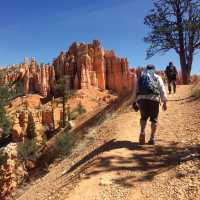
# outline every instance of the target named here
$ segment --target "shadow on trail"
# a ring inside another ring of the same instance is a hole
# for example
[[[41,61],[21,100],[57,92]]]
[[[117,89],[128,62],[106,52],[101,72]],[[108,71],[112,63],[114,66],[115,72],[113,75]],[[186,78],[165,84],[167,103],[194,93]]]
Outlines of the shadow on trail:
[[[200,97],[197,97],[192,95],[184,98],[174,99],[170,99],[167,101],[172,102],[178,102],[183,101],[187,103],[193,102],[199,100],[200,98]]]
[[[82,165],[88,161],[92,159],[96,156],[104,152],[113,150],[115,149],[126,148],[130,150],[132,150],[142,148],[142,147],[137,144],[139,143],[135,143],[128,141],[116,141],[113,139],[99,147],[87,155],[74,165],[66,172],[69,173],[73,171],[77,168]]]
[[[188,101],[193,100],[194,97],[192,96],[187,96],[189,97],[175,99],[168,99],[169,102],[173,102],[182,101]]]
[[[114,183],[119,184],[126,187],[132,187],[135,181],[150,181],[157,175],[162,173],[175,167],[181,163],[198,158],[199,158],[200,149],[200,145],[190,146],[179,146],[175,143],[170,143],[166,145],[162,146],[157,145],[153,146],[145,145],[141,146],[135,143],[128,141],[118,141],[112,140],[96,149],[87,155],[82,159],[74,165],[64,174],[61,176],[66,176],[66,185],[70,184],[73,180],[77,179],[88,179],[95,175],[102,174],[108,172],[128,172],[121,176],[117,176],[113,181]],[[130,150],[127,157],[119,153],[115,154],[102,154],[100,153],[123,148]]]

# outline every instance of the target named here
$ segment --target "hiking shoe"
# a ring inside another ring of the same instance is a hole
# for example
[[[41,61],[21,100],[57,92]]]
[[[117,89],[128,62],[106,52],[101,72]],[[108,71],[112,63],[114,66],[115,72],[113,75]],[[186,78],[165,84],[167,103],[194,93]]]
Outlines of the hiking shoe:
[[[139,139],[139,144],[143,145],[144,143],[145,145],[145,134],[140,134]]]
[[[155,139],[153,138],[151,138],[148,142],[149,145],[155,145]]]

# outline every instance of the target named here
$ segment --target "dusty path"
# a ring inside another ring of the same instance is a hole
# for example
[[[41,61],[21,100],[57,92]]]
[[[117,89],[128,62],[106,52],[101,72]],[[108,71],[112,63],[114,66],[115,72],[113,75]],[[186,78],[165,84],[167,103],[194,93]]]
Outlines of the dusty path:
[[[109,134],[106,141],[102,138],[95,144],[95,148],[88,148],[87,152],[83,151],[83,156],[77,156],[77,160],[74,164],[69,166],[67,161],[63,161],[59,164],[51,169],[49,174],[37,181],[18,199],[21,200],[29,199],[40,200],[44,199],[75,200],[137,200],[182,199],[186,200],[191,199],[199,199],[200,191],[200,165],[199,156],[200,148],[198,144],[200,144],[200,114],[198,110],[200,109],[200,101],[194,101],[187,98],[190,94],[190,87],[180,86],[176,95],[171,95],[168,107],[168,111],[165,113],[161,111],[160,116],[160,123],[157,138],[157,144],[154,146],[146,145],[138,146],[139,120],[139,114],[132,112],[129,108],[106,123],[105,128],[108,132],[111,130],[116,134]],[[149,126],[146,132],[149,133]],[[146,135],[148,140],[149,134]],[[71,192],[68,194],[69,188]]]

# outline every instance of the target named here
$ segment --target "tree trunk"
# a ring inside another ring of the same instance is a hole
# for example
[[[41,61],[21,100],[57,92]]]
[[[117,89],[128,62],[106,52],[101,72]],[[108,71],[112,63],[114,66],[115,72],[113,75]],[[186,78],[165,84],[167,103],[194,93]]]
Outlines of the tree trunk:
[[[184,31],[183,22],[183,15],[181,13],[181,6],[180,1],[177,1],[176,6],[177,25],[179,32],[178,30],[179,38],[179,43],[180,47],[179,54],[181,67],[182,75],[182,81],[184,85],[186,85],[190,83],[190,77],[192,62],[192,55],[189,55],[189,59],[187,56],[186,49],[184,41],[185,41],[184,34],[183,29]]]
[[[180,52],[179,57],[180,57],[180,61],[182,74],[182,82],[185,86],[186,85],[190,84],[191,68],[192,68],[193,54],[191,54],[191,55],[186,58],[188,58],[186,62],[186,60],[185,53],[181,52],[183,53]]]
[[[55,130],[55,125],[54,112],[54,108],[55,100],[53,96],[51,101],[52,113],[52,120],[53,126],[53,130]]]
[[[66,124],[66,111],[65,106],[66,98],[64,94],[63,99],[63,120],[62,127],[64,128]]]
[[[190,80],[191,70],[187,68],[189,67],[187,65],[185,66],[181,66],[182,70],[182,81],[184,85],[186,85],[190,84]]]
[[[186,54],[182,51],[181,53],[180,51],[179,58],[180,56],[180,60],[182,75],[182,83],[185,85],[189,84],[190,82],[191,69],[192,61],[192,56],[189,60],[188,63],[187,63],[185,55]]]

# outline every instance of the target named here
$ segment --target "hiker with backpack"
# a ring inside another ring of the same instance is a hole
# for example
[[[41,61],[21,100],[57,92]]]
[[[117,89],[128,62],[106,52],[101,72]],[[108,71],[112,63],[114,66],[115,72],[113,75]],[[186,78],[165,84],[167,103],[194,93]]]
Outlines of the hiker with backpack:
[[[148,118],[150,118],[151,124],[151,136],[149,141],[148,144],[154,145],[155,143],[155,134],[156,134],[158,118],[160,101],[164,104],[163,105],[162,107],[165,112],[167,109],[167,95],[165,87],[163,81],[161,77],[155,73],[155,66],[153,65],[147,65],[146,69],[144,71],[138,79],[135,85],[135,87],[133,95],[133,109],[136,111],[140,111],[141,118],[140,121],[141,130],[140,132],[139,141],[140,145],[145,144],[145,130]]]
[[[177,70],[175,66],[174,66],[172,62],[171,61],[167,67],[166,66],[165,74],[167,78],[167,79],[169,94],[171,94],[171,84],[173,88],[173,92],[176,93],[176,84]]]

